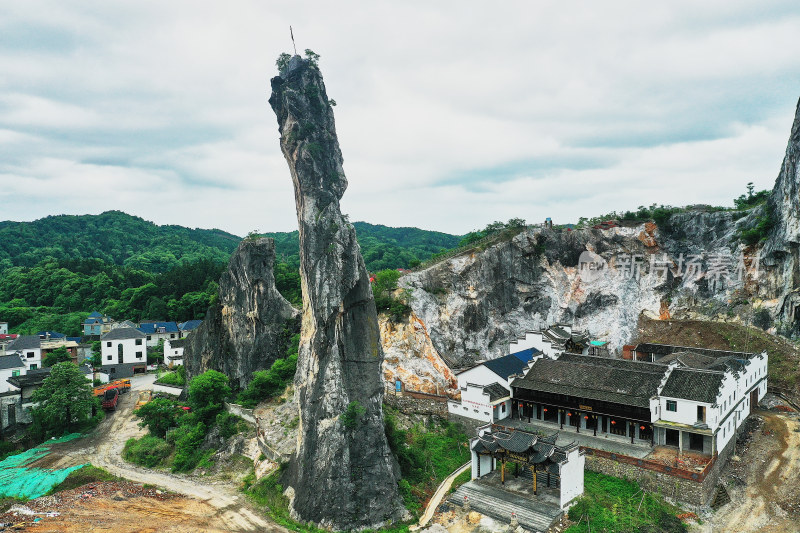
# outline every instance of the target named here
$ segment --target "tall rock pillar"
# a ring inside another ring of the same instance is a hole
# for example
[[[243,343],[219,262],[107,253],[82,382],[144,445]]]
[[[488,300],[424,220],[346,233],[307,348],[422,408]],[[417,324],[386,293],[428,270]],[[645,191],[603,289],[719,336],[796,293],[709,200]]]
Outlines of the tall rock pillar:
[[[269,101],[278,118],[281,149],[288,163],[293,181],[299,229],[303,308],[298,365],[295,381],[299,402],[300,422],[296,454],[289,472],[291,511],[296,518],[339,530],[373,528],[400,517],[404,512],[397,488],[399,472],[385,435],[382,410],[383,388],[381,369],[383,357],[375,305],[367,273],[353,227],[341,213],[339,202],[347,186],[333,115],[321,74],[315,63],[294,56],[280,74],[271,80],[272,94]]]

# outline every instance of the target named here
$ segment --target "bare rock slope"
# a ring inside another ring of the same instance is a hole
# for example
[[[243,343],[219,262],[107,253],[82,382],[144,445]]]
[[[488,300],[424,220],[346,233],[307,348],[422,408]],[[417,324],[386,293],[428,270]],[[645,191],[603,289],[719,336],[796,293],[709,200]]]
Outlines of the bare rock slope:
[[[274,240],[265,238],[243,240],[230,260],[228,268],[223,274],[219,283],[218,302],[210,308],[203,323],[187,339],[184,352],[184,357],[188,379],[212,368],[227,375],[234,387],[244,388],[251,379],[254,371],[268,369],[276,359],[285,356],[289,338],[296,330],[298,313],[276,288],[273,271],[275,256]]]
[[[289,166],[293,180],[299,229],[303,311],[297,373],[295,379],[300,415],[297,450],[288,475],[290,510],[296,518],[338,530],[373,528],[400,517],[404,512],[397,488],[399,470],[386,440],[382,410],[383,386],[381,370],[383,355],[375,305],[368,277],[352,225],[341,212],[339,202],[347,186],[333,115],[320,71],[314,63],[295,55],[278,76],[271,80],[272,94],[269,101],[278,118],[281,148]]]

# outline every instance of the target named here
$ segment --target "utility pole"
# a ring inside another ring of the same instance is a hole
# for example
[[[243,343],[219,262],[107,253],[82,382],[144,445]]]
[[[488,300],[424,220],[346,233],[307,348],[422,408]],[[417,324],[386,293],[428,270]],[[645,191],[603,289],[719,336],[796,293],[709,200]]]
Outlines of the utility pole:
[[[290,26],[290,33],[291,39],[293,44],[294,54],[297,55],[296,46],[291,25]]]

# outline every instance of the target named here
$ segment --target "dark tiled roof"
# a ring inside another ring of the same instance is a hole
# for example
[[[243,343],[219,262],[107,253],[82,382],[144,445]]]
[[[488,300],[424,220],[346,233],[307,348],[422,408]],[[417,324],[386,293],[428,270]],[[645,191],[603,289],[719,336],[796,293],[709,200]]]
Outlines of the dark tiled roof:
[[[38,335],[21,335],[15,340],[7,347],[7,351],[21,350],[32,349],[37,349],[41,347],[41,340]]]
[[[517,374],[523,371],[527,364],[517,357],[513,355],[509,355],[484,362],[483,365],[503,379],[508,380],[509,376],[513,374]]]
[[[483,391],[489,395],[490,402],[494,402],[500,399],[510,396],[510,392],[500,384],[496,382],[491,384],[484,387]]]
[[[18,355],[7,355],[5,356],[0,356],[0,370],[3,370],[17,368],[24,368],[25,366],[22,361]]]
[[[182,339],[169,340],[169,344],[170,348],[180,348],[185,346],[186,339],[184,338]]]
[[[527,363],[535,356],[541,353],[540,351],[534,348],[527,349],[517,352],[510,354],[516,357],[522,361]]]
[[[515,380],[513,385],[518,388],[565,395],[645,408],[649,408],[649,399],[657,394],[659,385],[668,367],[661,366],[661,373],[637,370],[632,364],[626,367],[597,364],[581,363],[559,358],[558,360],[543,359],[537,360],[523,378]],[[603,358],[593,358],[604,362],[610,360]]]
[[[179,331],[176,322],[144,322],[140,324],[138,329],[142,332],[147,334],[162,333],[175,333]],[[156,331],[160,328],[164,328],[163,332]]]
[[[672,398],[684,399],[706,403],[715,404],[717,396],[724,378],[724,373],[713,371],[704,371],[692,369],[682,369],[678,368],[673,370],[666,382],[661,392],[661,396]]]
[[[751,353],[722,350],[711,349],[692,347],[652,343],[641,343],[635,347],[637,352],[652,353],[658,355],[666,355],[677,352],[691,352],[714,357],[739,356],[746,359]]]
[[[657,363],[653,363],[603,357],[568,353],[564,352],[558,358],[559,361],[581,364],[589,364],[605,366],[616,368],[634,370],[634,371],[656,373],[663,376],[665,369],[665,365]]]
[[[121,340],[135,338],[143,338],[147,335],[136,329],[130,328],[116,328],[107,333],[101,337],[101,341],[112,340]]]
[[[498,450],[505,450],[516,454],[527,455],[530,461],[534,463],[541,463],[549,460],[556,463],[562,463],[566,461],[566,451],[554,445],[556,434],[549,437],[542,437],[526,431],[516,430],[511,432],[501,431],[494,431],[485,433],[478,438],[474,448],[475,452],[494,452]]]

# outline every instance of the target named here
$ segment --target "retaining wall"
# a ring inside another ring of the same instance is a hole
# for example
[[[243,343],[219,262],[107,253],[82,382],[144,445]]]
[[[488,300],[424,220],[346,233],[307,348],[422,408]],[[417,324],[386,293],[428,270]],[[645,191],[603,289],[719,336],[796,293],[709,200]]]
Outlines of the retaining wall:
[[[404,413],[409,414],[435,415],[444,418],[448,418],[447,397],[431,395],[407,391],[400,394],[396,394],[388,393],[384,395],[384,402]]]

